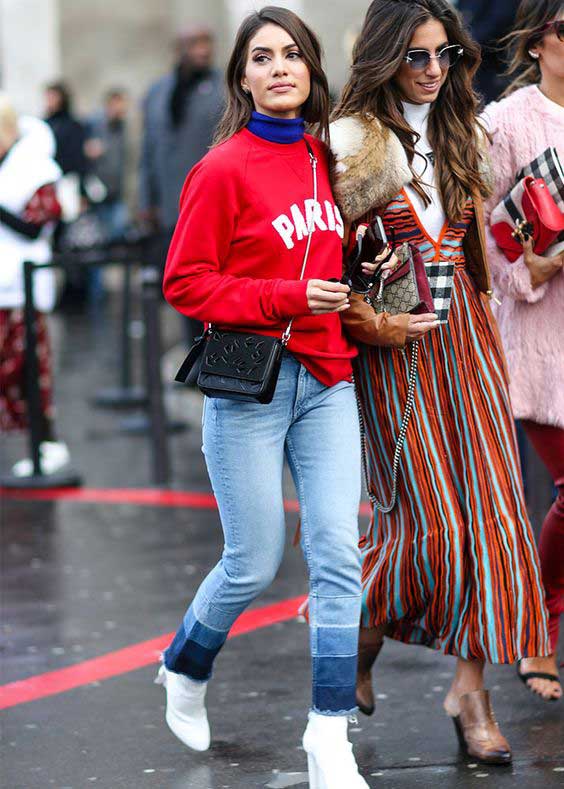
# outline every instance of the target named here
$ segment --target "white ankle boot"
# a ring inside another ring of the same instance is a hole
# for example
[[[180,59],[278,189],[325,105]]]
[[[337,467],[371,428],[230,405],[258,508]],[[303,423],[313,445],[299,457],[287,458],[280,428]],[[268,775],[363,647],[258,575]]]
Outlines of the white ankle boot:
[[[311,789],[368,789],[368,785],[360,775],[352,750],[352,744],[348,741],[347,732],[348,716],[328,716],[310,712],[308,724],[303,737],[303,746],[308,758],[309,785]]]
[[[172,732],[186,745],[196,751],[206,751],[210,746],[210,731],[205,704],[205,696],[208,684],[204,682],[196,682],[183,675],[167,670],[165,666],[161,665],[154,683],[164,685],[167,694],[166,721]]]

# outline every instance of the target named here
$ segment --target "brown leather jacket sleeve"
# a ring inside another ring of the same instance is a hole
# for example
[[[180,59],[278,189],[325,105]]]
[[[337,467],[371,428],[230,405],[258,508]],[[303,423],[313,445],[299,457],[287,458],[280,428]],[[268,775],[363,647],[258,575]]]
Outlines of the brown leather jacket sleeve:
[[[364,301],[363,295],[352,293],[350,297],[351,305],[349,309],[340,314],[346,332],[355,342],[369,345],[402,347],[406,344],[409,319],[409,314],[391,315],[387,313],[376,313],[372,307]]]

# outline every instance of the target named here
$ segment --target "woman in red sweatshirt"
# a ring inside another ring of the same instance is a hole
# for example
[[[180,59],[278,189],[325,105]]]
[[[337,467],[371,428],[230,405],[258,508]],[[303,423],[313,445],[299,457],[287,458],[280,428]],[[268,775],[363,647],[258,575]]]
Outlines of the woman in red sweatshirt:
[[[348,288],[337,281],[341,274],[343,222],[330,188],[327,147],[315,137],[304,134],[305,123],[327,130],[329,99],[318,39],[293,12],[271,6],[249,16],[241,26],[227,72],[228,104],[214,147],[189,173],[181,197],[181,211],[166,265],[164,285],[165,298],[181,313],[222,328],[280,337],[292,319],[291,337],[285,352],[273,401],[268,405],[206,397],[203,424],[203,449],[221,516],[225,545],[221,560],[202,583],[165,657],[157,680],[167,687],[167,724],[185,744],[200,751],[209,748],[210,736],[204,699],[214,660],[238,615],[273,581],[282,559],[285,541],[282,477],[284,458],[288,461],[299,496],[302,521],[302,547],[309,570],[311,646],[313,665],[313,702],[304,739],[312,788],[333,789],[368,787],[359,774],[347,736],[347,716],[356,710],[355,686],[360,595],[360,565],[357,520],[360,492],[359,431],[351,367],[355,351],[342,332],[339,313],[348,308]],[[304,277],[300,277],[309,235],[311,239]]]

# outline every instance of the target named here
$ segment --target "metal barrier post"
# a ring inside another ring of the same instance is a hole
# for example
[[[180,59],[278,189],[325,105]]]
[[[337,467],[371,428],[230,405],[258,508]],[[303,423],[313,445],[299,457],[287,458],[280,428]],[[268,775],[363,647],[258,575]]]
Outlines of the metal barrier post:
[[[165,486],[169,484],[171,471],[167,435],[167,422],[164,404],[161,371],[161,333],[159,309],[161,272],[154,268],[144,267],[142,274],[142,295],[145,326],[145,362],[146,384],[149,406],[149,424],[152,452],[152,470],[154,484]]]
[[[132,264],[124,260],[121,312],[120,343],[120,365],[119,376],[120,382],[118,387],[103,389],[97,392],[93,400],[95,406],[110,408],[124,408],[144,406],[147,402],[147,392],[143,388],[132,386],[132,359],[130,330],[131,318]]]
[[[37,339],[35,321],[33,276],[33,262],[24,261],[24,287],[25,295],[24,314],[26,345],[25,350],[25,381],[29,428],[29,441],[30,455],[33,465],[33,476],[42,476],[40,449],[42,424],[41,407],[41,397],[39,385],[39,365],[37,355]]]

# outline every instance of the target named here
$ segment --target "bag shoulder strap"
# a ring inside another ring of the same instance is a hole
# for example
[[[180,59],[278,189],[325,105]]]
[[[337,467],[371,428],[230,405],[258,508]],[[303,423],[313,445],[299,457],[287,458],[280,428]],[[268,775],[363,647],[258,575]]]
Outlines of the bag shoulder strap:
[[[367,463],[366,434],[365,424],[357,392],[357,404],[360,428],[362,462],[366,488],[370,501],[375,508],[384,514],[390,513],[396,506],[399,469],[400,460],[414,406],[418,367],[419,341],[415,340],[411,344],[411,356],[409,368],[408,390],[405,408],[397,440],[392,463],[392,488],[389,503],[381,503],[371,489]]]
[[[211,328],[210,328],[195,340],[186,357],[174,378],[175,381],[181,383],[186,383],[190,372],[192,368],[204,351],[207,338],[211,332]]]
[[[313,178],[313,197],[314,205],[317,203],[318,193],[317,159],[311,145],[308,140],[304,137],[304,142],[307,148],[311,165]],[[310,252],[312,236],[315,222],[314,215],[314,211],[312,211],[310,216],[308,230],[308,236],[306,248],[304,255],[299,281],[303,280]],[[285,347],[290,339],[294,318],[289,323],[282,336],[282,343]]]
[[[307,148],[309,154],[311,158],[316,158],[313,149],[311,145],[305,136],[304,137],[304,142]]]

